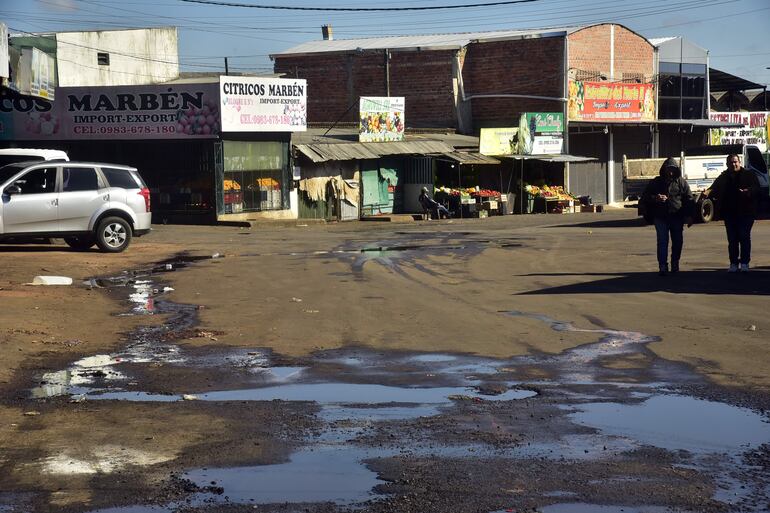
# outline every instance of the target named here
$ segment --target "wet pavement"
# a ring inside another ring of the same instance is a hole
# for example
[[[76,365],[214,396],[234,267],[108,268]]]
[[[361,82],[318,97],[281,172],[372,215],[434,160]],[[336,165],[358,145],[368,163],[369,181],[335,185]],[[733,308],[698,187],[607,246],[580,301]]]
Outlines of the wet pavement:
[[[198,510],[261,505],[262,511],[290,511],[285,504],[309,505],[307,511],[523,511],[522,506],[546,513],[702,511],[767,511],[770,507],[770,476],[766,475],[770,426],[767,415],[751,405],[739,405],[682,364],[659,359],[646,347],[658,338],[619,329],[580,329],[537,312],[501,311],[500,316],[528,317],[555,331],[579,331],[595,335],[595,341],[555,354],[539,354],[503,359],[460,354],[373,350],[359,346],[320,351],[302,359],[278,354],[265,347],[230,349],[211,344],[200,349],[175,343],[192,335],[216,341],[216,334],[197,330],[197,306],[173,303],[166,298],[165,272],[182,272],[197,259],[180,259],[123,275],[89,280],[85,284],[124,299],[127,316],[167,315],[164,324],[141,326],[130,334],[123,350],[79,358],[63,369],[43,373],[29,393],[30,399],[86,402],[108,408],[111,402],[269,402],[314,403],[319,426],[300,439],[286,461],[249,466],[188,468],[176,477],[184,496],[174,500],[148,497],[149,503],[102,509],[99,513],[154,513],[189,508]],[[497,241],[475,240],[462,244],[373,245],[304,254],[311,258],[340,258],[349,262],[354,275],[372,262],[395,270],[421,251],[464,256],[488,247],[516,247],[514,239]],[[460,473],[483,472],[467,481],[478,483],[480,497],[446,498]],[[159,364],[170,381],[194,372],[197,378],[179,380],[172,391],[159,386],[150,377]],[[0,491],[0,513],[21,512],[18,506]],[[624,503],[623,487],[632,487],[632,503]],[[613,365],[631,358],[643,362],[637,366]],[[684,491],[680,496],[668,488],[679,483]],[[527,471],[527,479],[511,469]]]

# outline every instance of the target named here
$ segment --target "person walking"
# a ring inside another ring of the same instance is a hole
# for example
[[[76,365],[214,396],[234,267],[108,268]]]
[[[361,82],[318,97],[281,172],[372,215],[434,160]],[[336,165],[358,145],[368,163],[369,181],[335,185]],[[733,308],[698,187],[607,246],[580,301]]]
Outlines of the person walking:
[[[760,188],[756,175],[742,166],[740,157],[736,154],[731,154],[726,158],[727,169],[720,174],[709,189],[703,193],[715,200],[715,207],[724,221],[728,243],[728,253],[730,264],[727,272],[748,272],[751,258],[751,232],[757,213],[757,204]]]
[[[683,234],[684,224],[692,226],[692,215],[693,203],[692,194],[688,183],[681,175],[681,171],[676,159],[668,157],[662,165],[658,176],[649,183],[641,197],[645,205],[646,217],[651,217],[656,229],[657,243],[657,258],[659,266],[659,275],[664,276],[669,273],[668,258],[669,236],[671,244],[671,263],[670,272],[677,273],[680,269],[679,265],[683,244]]]

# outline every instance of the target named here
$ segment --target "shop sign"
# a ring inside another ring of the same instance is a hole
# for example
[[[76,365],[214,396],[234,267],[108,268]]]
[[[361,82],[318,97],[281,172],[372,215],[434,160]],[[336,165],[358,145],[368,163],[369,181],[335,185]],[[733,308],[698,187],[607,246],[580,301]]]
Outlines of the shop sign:
[[[518,133],[518,142],[517,153],[524,155],[538,155],[561,154],[563,150],[563,133],[564,129],[563,114],[558,112],[548,112],[544,113],[525,113],[521,115]]]
[[[288,132],[305,131],[307,127],[307,80],[263,77],[244,77],[220,76],[219,91],[221,107],[222,132]]]
[[[493,156],[503,156],[517,154],[519,128],[515,127],[509,127],[505,128],[480,128],[480,137],[479,152],[484,155]]]
[[[359,142],[366,142],[404,141],[405,137],[404,129],[405,123],[404,113],[405,109],[405,97],[360,97],[359,122]]]
[[[9,53],[8,36],[7,25],[0,21],[0,79],[6,79],[10,77],[9,70],[10,72],[9,63]]]
[[[218,92],[216,84],[186,84],[179,86],[158,85],[136,86],[75,87],[57,88],[56,100],[52,102],[41,98],[25,97],[4,97],[0,99],[0,140],[77,140],[102,139],[172,139],[213,138],[219,134]]]
[[[569,120],[582,121],[653,121],[655,117],[655,107],[653,84],[625,83],[591,82],[569,80],[568,114]]]
[[[768,151],[768,141],[770,138],[770,112],[710,112],[710,119],[716,121],[734,123],[738,123],[744,126],[737,128],[716,128],[710,130],[710,144],[714,145],[727,144],[750,144],[757,145],[762,152]]]

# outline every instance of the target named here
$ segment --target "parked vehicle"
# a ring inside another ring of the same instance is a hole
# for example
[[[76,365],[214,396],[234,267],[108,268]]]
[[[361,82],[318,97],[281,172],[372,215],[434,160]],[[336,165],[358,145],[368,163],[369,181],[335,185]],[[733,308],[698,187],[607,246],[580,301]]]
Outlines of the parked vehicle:
[[[712,199],[704,197],[702,193],[710,188],[714,181],[726,168],[727,155],[734,153],[742,156],[743,166],[756,174],[761,188],[760,211],[770,211],[770,179],[767,166],[760,150],[756,145],[738,145],[722,145],[706,146],[687,150],[680,155],[680,165],[683,177],[688,181],[696,203],[696,221],[707,223],[715,219],[717,211]],[[649,182],[658,174],[660,167],[665,160],[664,158],[652,159],[627,159],[624,155],[623,166],[623,178],[624,196],[628,199],[638,199]],[[639,215],[643,215],[644,206],[639,203]]]
[[[7,149],[0,149],[0,166],[20,162],[47,161],[70,161],[66,152],[59,150],[28,148],[9,148]]]
[[[127,248],[133,236],[142,236],[151,230],[150,192],[136,168],[113,164],[57,161],[47,161],[38,163],[23,162],[0,167],[0,242],[11,239],[36,238],[63,238],[71,248],[84,251],[96,244],[103,252],[121,252]]]

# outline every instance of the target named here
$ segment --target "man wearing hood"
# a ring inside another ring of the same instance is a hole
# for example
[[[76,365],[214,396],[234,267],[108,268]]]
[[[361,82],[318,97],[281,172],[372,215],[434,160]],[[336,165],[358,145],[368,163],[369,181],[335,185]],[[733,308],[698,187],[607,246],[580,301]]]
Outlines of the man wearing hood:
[[[748,272],[751,252],[751,232],[757,212],[757,202],[760,190],[759,182],[755,174],[741,165],[740,157],[736,154],[729,154],[726,162],[728,169],[721,173],[709,189],[703,194],[716,200],[716,207],[724,221],[728,242],[728,252],[730,264],[727,272]]]
[[[683,229],[685,222],[689,227],[692,223],[692,216],[693,200],[691,191],[687,182],[681,175],[681,171],[676,159],[668,157],[660,169],[659,176],[653,179],[646,188],[640,200],[645,204],[646,212],[653,220],[656,229],[657,239],[657,256],[659,267],[659,273],[662,277],[669,272],[668,257],[669,235],[671,242],[671,265],[670,270],[673,274],[679,271],[679,262],[683,245]]]

